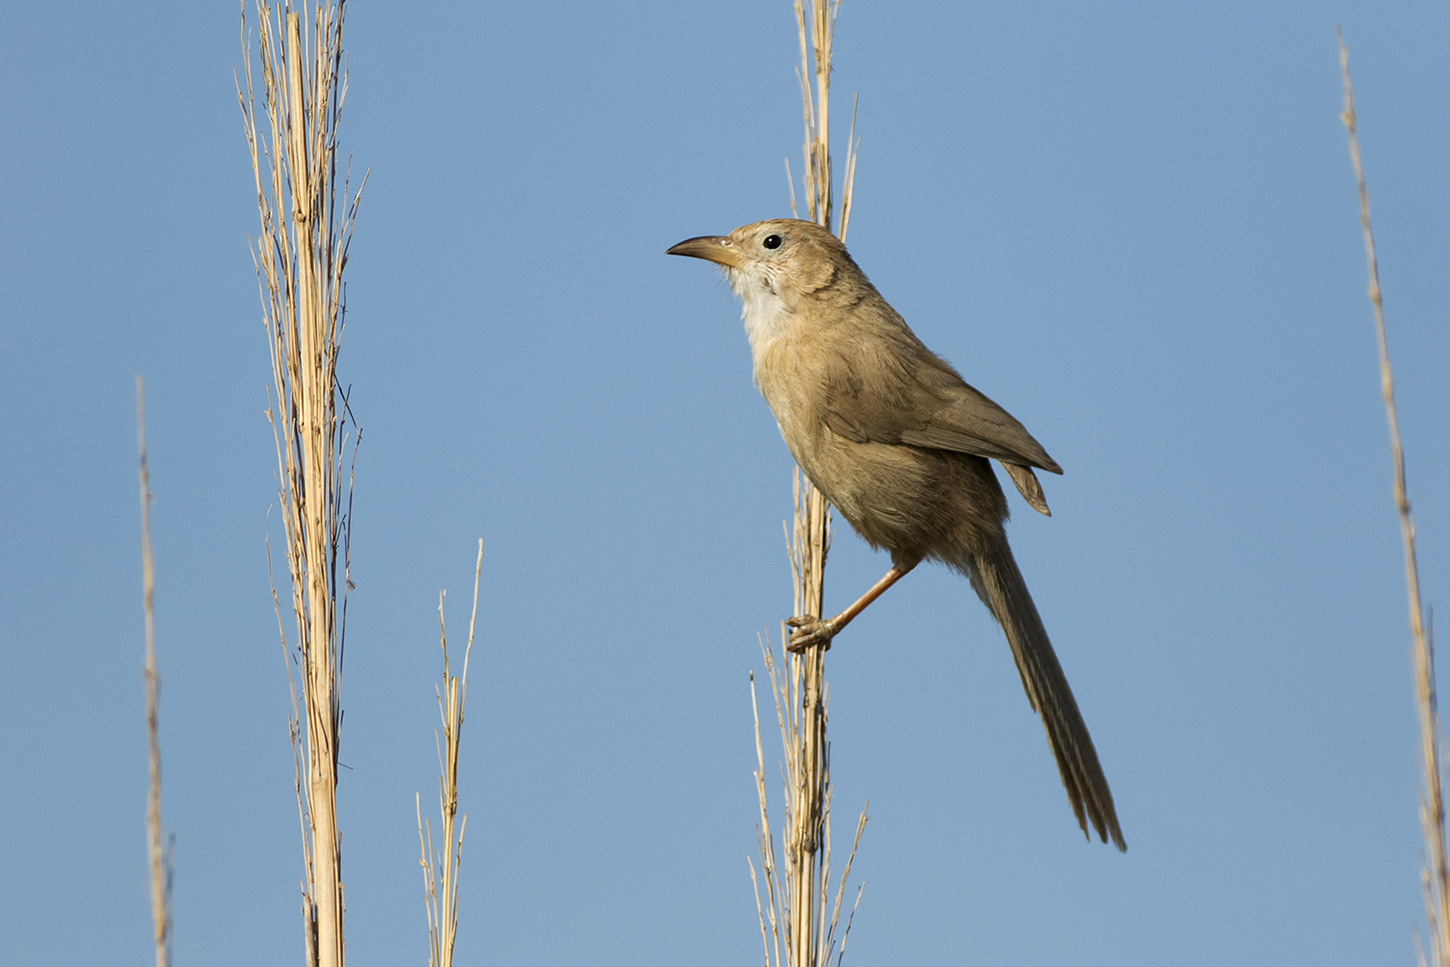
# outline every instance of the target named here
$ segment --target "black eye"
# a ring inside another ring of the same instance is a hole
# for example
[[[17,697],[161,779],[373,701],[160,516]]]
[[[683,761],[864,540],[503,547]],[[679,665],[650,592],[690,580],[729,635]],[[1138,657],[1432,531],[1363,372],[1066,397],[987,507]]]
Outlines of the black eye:
[[[764,248],[772,250],[779,248],[784,240],[777,234],[772,234],[765,237],[761,243]]]

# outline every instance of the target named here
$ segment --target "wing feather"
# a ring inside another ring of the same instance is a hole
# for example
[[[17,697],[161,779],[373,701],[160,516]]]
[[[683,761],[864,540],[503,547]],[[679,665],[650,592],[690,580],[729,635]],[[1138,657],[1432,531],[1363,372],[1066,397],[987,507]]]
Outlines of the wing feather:
[[[876,442],[971,454],[1000,461],[1025,500],[1038,512],[1049,514],[1041,486],[1031,468],[1061,473],[1061,468],[1018,420],[984,394],[967,384],[950,365],[927,349],[902,325],[906,337],[891,345],[881,340],[828,354],[824,408],[826,425],[834,432],[857,443]],[[872,374],[869,386],[861,374]]]

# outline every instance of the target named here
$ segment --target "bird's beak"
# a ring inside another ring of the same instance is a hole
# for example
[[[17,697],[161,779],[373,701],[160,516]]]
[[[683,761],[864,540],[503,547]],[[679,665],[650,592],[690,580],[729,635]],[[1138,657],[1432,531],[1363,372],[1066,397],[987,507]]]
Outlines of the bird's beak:
[[[669,248],[666,254],[688,256],[711,261],[724,266],[739,268],[741,263],[739,254],[734,244],[727,236],[702,236],[685,240]]]

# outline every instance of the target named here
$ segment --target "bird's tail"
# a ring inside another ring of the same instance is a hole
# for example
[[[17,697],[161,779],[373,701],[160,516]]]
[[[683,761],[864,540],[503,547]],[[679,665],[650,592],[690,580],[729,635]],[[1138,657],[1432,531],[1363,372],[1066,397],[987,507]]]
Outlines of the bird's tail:
[[[1034,603],[1006,541],[1001,541],[995,550],[972,556],[967,571],[974,588],[1005,631],[1030,704],[1040,715],[1071,806],[1085,834],[1089,820],[1104,843],[1110,839],[1121,850],[1127,850],[1115,812],[1112,795],[1088,731]]]

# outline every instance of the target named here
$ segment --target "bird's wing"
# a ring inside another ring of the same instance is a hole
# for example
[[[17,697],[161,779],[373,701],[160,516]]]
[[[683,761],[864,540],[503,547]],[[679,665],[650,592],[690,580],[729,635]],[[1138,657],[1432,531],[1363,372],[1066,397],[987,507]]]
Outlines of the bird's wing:
[[[870,343],[851,347],[850,351],[830,353],[823,389],[827,423],[833,431],[854,441],[901,444],[973,454],[1012,464],[1061,473],[1061,469],[1023,425],[992,400],[964,382],[951,366],[918,344],[905,354],[902,346]],[[861,375],[873,374],[869,385]]]
[[[871,442],[899,444],[971,454],[1000,461],[1026,502],[1041,513],[1050,514],[1032,467],[1060,474],[1062,469],[1016,419],[993,401],[963,381],[954,369],[915,340],[856,344],[847,351],[831,353],[824,390],[826,422],[833,432],[859,443]],[[873,374],[869,386],[862,376],[863,372]]]

